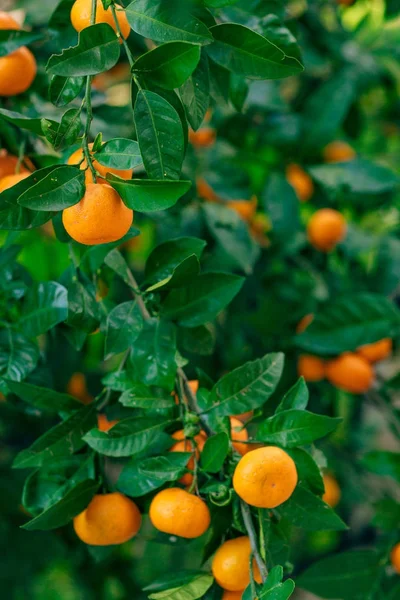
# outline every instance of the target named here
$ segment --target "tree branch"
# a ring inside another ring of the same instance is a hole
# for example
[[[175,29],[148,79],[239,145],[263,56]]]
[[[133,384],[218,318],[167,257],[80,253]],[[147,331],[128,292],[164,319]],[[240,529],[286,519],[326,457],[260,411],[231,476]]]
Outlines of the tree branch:
[[[268,575],[268,570],[262,558],[258,549],[256,532],[255,531],[249,506],[242,499],[240,502],[241,506],[241,510],[245,526],[249,537],[252,550],[255,559],[261,575],[262,580],[264,583]]]

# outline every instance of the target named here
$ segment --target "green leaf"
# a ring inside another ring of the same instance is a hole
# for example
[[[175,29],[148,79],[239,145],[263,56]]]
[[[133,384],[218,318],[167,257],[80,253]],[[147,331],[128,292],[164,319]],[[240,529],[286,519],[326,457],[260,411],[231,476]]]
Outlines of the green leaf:
[[[108,387],[114,391],[119,391],[123,392],[132,388],[135,384],[130,375],[125,369],[120,371],[116,371],[109,373],[102,378],[102,384],[106,387]]]
[[[0,30],[0,58],[9,55],[22,46],[26,46],[35,41],[42,40],[44,36],[42,33],[31,31],[8,29]]]
[[[0,333],[0,377],[9,380],[18,382],[24,379],[36,366],[39,359],[39,350],[36,344],[20,333],[15,332],[10,329],[3,329]]]
[[[180,325],[188,327],[196,327],[214,319],[233,299],[239,292],[244,282],[243,278],[238,276],[220,272],[216,273],[209,272],[199,276],[191,281],[189,286],[172,290],[168,295],[163,305],[162,310],[163,314],[168,318],[176,320]]]
[[[347,193],[362,195],[381,194],[393,191],[400,184],[400,178],[391,170],[379,164],[361,158],[357,158],[351,161],[317,166],[309,168],[309,172],[314,179],[330,192]]]
[[[131,271],[125,259],[121,253],[117,248],[115,248],[109,252],[104,259],[104,263],[116,273],[125,282],[127,286],[134,290],[135,290],[135,286]]]
[[[199,62],[196,68],[180,89],[180,96],[184,105],[187,118],[192,128],[196,130],[201,126],[209,106],[210,102],[210,87],[208,57],[204,49],[202,49]]]
[[[174,286],[178,283],[183,283],[187,272],[185,267],[185,263],[188,259],[197,258],[197,265],[199,265],[199,260],[206,245],[206,242],[198,238],[190,237],[181,237],[164,242],[155,247],[147,259],[145,270],[146,282],[155,284],[162,283],[164,287],[174,279]],[[180,278],[180,272],[184,275]]]
[[[161,180],[166,179],[179,180],[184,154],[184,141],[182,125],[179,115],[169,102],[154,92],[140,90],[137,95],[134,110],[134,119],[140,150],[148,177],[152,179]]]
[[[61,150],[75,143],[80,134],[82,128],[81,115],[81,108],[69,108],[63,115],[60,123],[55,128],[53,124],[44,120],[42,123],[42,129],[45,136],[56,151]]]
[[[206,26],[199,20],[190,13],[190,6],[186,5],[179,0],[169,0],[168,5],[165,4],[164,0],[134,0],[126,7],[126,15],[130,25],[135,32],[144,37],[157,41],[165,42],[170,41],[184,41],[196,44],[206,44],[212,42],[212,37]]]
[[[86,406],[75,412],[67,419],[49,430],[39,438],[27,449],[20,452],[15,459],[13,465],[14,468],[20,468],[37,467],[50,462],[59,457],[71,455],[82,448],[85,444],[83,436],[96,422],[96,410],[94,406]]]
[[[132,345],[138,337],[143,328],[143,319],[139,309],[135,301],[128,301],[116,306],[107,316],[105,348],[105,358],[107,359],[114,354],[120,353],[124,351]]]
[[[190,76],[196,68],[200,59],[200,47],[191,43],[183,42],[167,42],[140,56],[135,62],[132,69],[138,76],[143,76],[148,83],[170,90],[180,87]]]
[[[368,470],[379,475],[392,477],[400,484],[400,453],[375,450],[364,455],[362,462]]]
[[[151,212],[165,210],[175,205],[178,200],[191,188],[191,181],[161,180],[154,180],[140,179],[124,180],[113,175],[107,174],[107,180],[110,184],[119,194],[126,205],[133,210],[140,212]]]
[[[219,245],[220,245],[236,266],[238,266],[248,275],[252,273],[255,263],[260,255],[260,247],[255,243],[250,235],[248,227],[235,210],[218,204],[207,203],[202,206],[206,218],[206,222],[211,233]]]
[[[139,145],[136,141],[124,138],[113,138],[103,144],[93,157],[102,165],[115,169],[132,169],[142,164],[142,160],[139,149]]]
[[[111,26],[105,23],[100,23],[84,28],[79,34],[78,44],[76,46],[63,50],[60,55],[52,55],[47,63],[46,70],[49,75],[59,75],[65,77],[73,77],[95,75],[111,69],[118,61],[120,53],[120,45],[117,37]]]
[[[85,192],[85,179],[84,172],[72,166],[63,165],[56,168],[37,183],[21,194],[18,198],[18,203],[22,206],[33,210],[44,211],[56,211],[65,209],[77,203],[83,196]]]
[[[83,87],[85,81],[84,77],[65,77],[56,75],[52,77],[49,88],[49,99],[55,106],[60,107],[67,105],[79,95]]]
[[[103,432],[96,428],[88,432],[84,437],[84,441],[98,453],[108,456],[119,457],[132,456],[141,452],[150,445],[156,438],[160,431],[166,428],[171,422],[157,418],[137,417],[133,417],[121,421],[107,432]]]
[[[263,421],[259,426],[257,433],[257,440],[271,444],[277,444],[284,447],[295,447],[309,444],[318,439],[324,437],[336,429],[342,419],[338,418],[333,418],[323,415],[316,414],[303,410],[292,409],[283,411]]]
[[[55,504],[51,506],[42,513],[21,527],[29,531],[36,530],[48,530],[57,528],[67,524],[77,515],[86,508],[96,493],[101,483],[89,479],[79,483],[74,487],[66,492],[65,496]]]
[[[308,488],[314,493],[320,496],[324,494],[325,489],[323,479],[319,468],[311,455],[303,449],[297,448],[292,448],[286,450],[295,462],[300,485]]]
[[[216,335],[215,330],[211,325],[207,324],[194,328],[180,328],[178,331],[179,343],[185,351],[203,356],[210,356],[214,351],[216,340]]]
[[[67,319],[68,313],[68,306],[67,291],[61,284],[51,281],[34,284],[29,290],[25,298],[19,323],[25,334],[30,337],[35,337],[49,330]]]
[[[263,194],[265,209],[272,223],[273,229],[273,233],[281,238],[286,238],[290,235],[294,235],[300,228],[299,209],[299,201],[293,188],[287,181],[283,175],[276,173],[272,173],[268,180],[268,183]]]
[[[282,353],[272,353],[266,355],[262,358],[249,362],[225,375],[215,384],[210,393],[211,413],[219,417],[242,413],[262,406],[270,397],[276,389],[282,374],[284,363],[284,357]]]
[[[280,566],[274,566],[269,573],[267,579],[258,595],[259,600],[288,600],[291,596],[295,587],[293,580],[289,579],[283,582],[283,568]]]
[[[185,586],[178,587],[163,591],[150,594],[149,597],[152,600],[196,600],[204,597],[204,595],[211,586],[213,582],[213,577],[208,574],[202,574],[195,577],[191,582],[184,585]]]
[[[39,136],[43,136],[43,130],[42,126],[44,122],[48,124],[52,124],[54,128],[57,127],[58,123],[52,120],[46,119],[39,117],[28,117],[23,114],[1,108],[0,109],[0,117],[18,127],[22,129],[25,129]]]
[[[190,452],[181,452],[173,453],[171,452],[164,456],[152,457],[142,460],[139,465],[139,472],[146,477],[150,477],[162,482],[162,484],[168,481],[173,481],[179,479],[184,473],[188,462],[192,455]]]
[[[76,410],[82,406],[76,399],[69,395],[55,391],[55,390],[42,387],[25,382],[7,381],[7,385],[12,393],[16,395],[24,401],[41,410],[55,412]]]
[[[304,68],[297,60],[287,56],[280,48],[265,37],[242,25],[233,23],[223,23],[210,28],[215,41],[207,50],[212,59],[221,66],[239,75],[252,79],[278,79],[300,73]]]
[[[72,283],[68,286],[68,314],[67,325],[88,332],[93,332],[98,326],[100,319],[100,314],[99,305],[96,300],[96,290],[94,285],[90,284],[86,281],[82,283],[78,280],[73,279]]]
[[[131,352],[129,363],[132,367],[132,371],[136,380],[141,382],[146,385],[154,385],[159,386],[165,389],[169,392],[174,388],[175,377],[177,368],[176,361],[176,330],[172,323],[164,321],[153,320],[149,322],[145,322],[142,332],[136,340]]]
[[[166,396],[160,397],[148,387],[142,384],[136,384],[132,387],[126,389],[119,399],[119,402],[124,406],[132,408],[141,408],[145,409],[154,408],[159,408],[161,409],[174,407],[175,403],[173,396]]]
[[[208,438],[201,453],[201,467],[205,472],[214,473],[218,473],[222,467],[230,447],[230,443],[228,435],[224,432],[220,432]]]
[[[378,294],[362,292],[343,296],[336,300],[332,299],[324,308],[317,312],[313,321],[304,332],[295,337],[297,346],[308,352],[319,355],[337,355],[343,352],[354,350],[360,346],[374,342],[386,337],[396,337],[400,331],[400,312],[390,300]]]
[[[289,389],[276,409],[276,413],[292,409],[304,410],[307,406],[309,399],[309,393],[306,382],[303,377],[299,377],[301,378]]]
[[[280,516],[289,520],[294,526],[302,528],[307,531],[330,530],[340,531],[348,529],[346,525],[334,511],[317,496],[307,489],[298,484],[290,499],[276,509]]]
[[[313,593],[328,599],[355,600],[366,600],[370,595],[371,590],[374,589],[381,568],[379,564],[379,555],[373,551],[365,550],[351,550],[331,556],[326,557],[312,565],[299,576],[296,581],[298,587],[308,590]]]

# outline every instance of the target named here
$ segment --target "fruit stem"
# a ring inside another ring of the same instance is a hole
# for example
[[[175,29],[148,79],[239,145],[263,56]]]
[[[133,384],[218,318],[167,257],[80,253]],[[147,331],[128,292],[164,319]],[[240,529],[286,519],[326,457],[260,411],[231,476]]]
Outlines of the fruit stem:
[[[193,392],[189,384],[189,381],[185,373],[180,366],[177,371],[179,377],[182,381],[185,393],[188,399],[189,408],[198,415],[203,428],[206,432],[208,436],[214,435],[215,433],[209,426],[202,416],[200,408],[198,404],[196,396]]]
[[[248,504],[241,500],[240,502],[243,519],[250,542],[253,554],[260,572],[263,583],[265,582],[268,576],[268,570],[262,558],[258,549],[257,542],[257,536],[254,527],[251,514],[250,508]]]
[[[130,66],[132,69],[134,63],[134,59],[133,58],[129,47],[123,35],[122,34],[121,30],[117,16],[117,12],[114,3],[111,4],[111,9],[113,16],[117,33],[124,47]]]
[[[90,152],[88,139],[89,139],[91,123],[93,118],[91,99],[91,90],[92,76],[88,75],[86,79],[85,97],[84,101],[86,109],[86,120],[82,142],[83,151],[88,167],[92,174],[94,184],[97,182],[96,172],[92,160]],[[92,0],[91,6],[90,25],[94,25],[96,20],[97,0]]]

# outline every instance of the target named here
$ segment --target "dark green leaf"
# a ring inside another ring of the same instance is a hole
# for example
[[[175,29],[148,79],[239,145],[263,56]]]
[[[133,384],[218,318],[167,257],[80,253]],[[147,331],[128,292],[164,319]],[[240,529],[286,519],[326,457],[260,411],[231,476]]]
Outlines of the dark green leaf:
[[[288,600],[291,596],[295,587],[293,580],[289,579],[283,582],[283,568],[280,566],[274,566],[269,573],[267,579],[258,595],[259,600]]]
[[[59,323],[66,320],[68,315],[68,306],[67,291],[61,284],[51,281],[35,284],[31,287],[24,301],[21,317],[19,323],[25,334],[30,337],[34,337],[44,333]]]
[[[73,77],[93,75],[106,71],[112,68],[118,61],[120,53],[120,45],[117,37],[111,26],[105,23],[100,23],[85,28],[79,34],[79,40],[77,45],[73,47],[65,49],[60,55],[52,55],[47,64],[46,70],[49,75],[59,75],[65,77]]]
[[[166,317],[177,320],[180,325],[188,327],[196,327],[214,319],[233,299],[239,292],[244,282],[243,278],[225,273],[214,273],[210,272],[199,276],[191,281],[189,286],[172,290],[167,297],[163,305],[163,312]]]
[[[10,329],[3,329],[0,333],[0,377],[9,380],[18,382],[22,380],[36,367],[39,357],[39,350],[37,345],[20,333],[15,332]]]
[[[81,108],[69,108],[63,115],[60,123],[55,126],[45,120],[42,123],[42,129],[45,137],[56,150],[61,150],[75,143],[80,134],[82,128],[81,115]]]
[[[177,269],[188,259],[190,259],[194,256],[199,260],[205,247],[206,242],[198,238],[188,237],[183,237],[169,240],[156,246],[147,259],[145,270],[146,281],[150,283],[158,283],[162,282],[164,286],[174,278],[176,282]]]
[[[292,409],[283,411],[263,421],[260,425],[257,432],[257,440],[271,444],[276,444],[285,447],[295,447],[309,444],[318,439],[324,437],[336,429],[341,421],[341,418],[333,418],[323,415],[316,414],[303,410]]]
[[[211,413],[216,416],[229,416],[233,414],[239,414],[261,406],[269,399],[279,382],[283,370],[284,356],[280,353],[272,353],[254,361],[249,362],[224,376],[215,384],[211,391],[210,400],[212,404]]]
[[[346,525],[334,511],[318,497],[302,486],[298,485],[290,498],[283,504],[276,509],[281,516],[287,519],[294,525],[302,528],[307,531],[330,530],[334,530],[341,531],[347,529]]]
[[[143,325],[143,320],[139,309],[135,301],[129,301],[118,305],[108,314],[105,347],[105,355],[106,359],[115,354],[123,352],[133,344],[141,332]]]
[[[226,457],[229,451],[230,443],[228,435],[224,432],[221,432],[208,438],[201,453],[201,467],[205,472],[214,473],[219,472],[222,467]]]
[[[213,577],[210,575],[205,573],[194,577],[192,581],[182,586],[160,592],[156,592],[149,595],[150,600],[196,600],[204,597],[204,595],[211,586],[213,582]]]
[[[208,58],[204,49],[202,49],[199,62],[196,68],[192,74],[183,85],[180,91],[180,95],[185,108],[187,118],[192,128],[197,131],[203,121],[210,103],[210,90],[209,71]]]
[[[277,413],[291,409],[295,409],[302,410],[306,408],[309,400],[309,393],[306,382],[302,376],[287,392],[278,406],[275,413]]]
[[[148,177],[157,180],[170,179],[179,180],[184,153],[184,141],[182,125],[179,115],[169,102],[154,92],[140,90],[136,99],[134,111],[134,118],[140,150]]]
[[[190,452],[181,452],[173,453],[171,452],[164,456],[147,458],[142,460],[139,465],[139,471],[146,477],[151,477],[164,483],[168,481],[173,481],[179,479],[184,473],[187,464],[192,455]]]
[[[115,169],[132,169],[142,164],[142,160],[137,142],[133,140],[122,138],[114,138],[103,144],[95,154],[96,160],[102,165]]]
[[[18,203],[22,206],[33,210],[44,211],[55,211],[62,210],[77,203],[83,196],[85,192],[85,179],[84,172],[72,166],[63,165],[56,168],[37,183],[21,194],[18,198]]]
[[[80,403],[70,395],[58,392],[52,389],[42,387],[24,382],[6,381],[10,391],[26,402],[41,410],[56,412],[74,410],[81,407]]]
[[[85,81],[84,77],[65,77],[57,75],[52,77],[49,88],[49,96],[50,100],[55,106],[60,107],[67,105],[78,96],[82,89]]]
[[[263,195],[265,205],[265,209],[272,223],[274,234],[281,237],[292,235],[300,228],[299,211],[299,201],[293,188],[281,174],[273,173],[269,179]]]
[[[54,128],[58,126],[57,122],[39,117],[29,117],[23,114],[1,108],[0,111],[0,116],[7,121],[20,128],[25,129],[39,136],[43,136],[43,123],[51,124]]]
[[[362,461],[367,469],[379,475],[388,476],[392,477],[400,484],[400,453],[376,450],[369,452],[364,456]]]
[[[43,39],[43,34],[39,33],[39,32],[9,29],[2,29],[0,32],[0,58],[9,55],[19,48],[30,44],[35,41]]]
[[[171,396],[158,397],[150,388],[142,384],[136,384],[125,391],[119,398],[119,402],[123,405],[127,407],[148,409],[151,408],[160,408],[160,409],[173,407],[175,404],[174,398]]]
[[[128,207],[139,212],[151,212],[165,210],[175,205],[179,198],[183,196],[191,187],[191,181],[161,180],[152,180],[140,179],[124,180],[113,175],[107,175],[108,182],[114,187]]]

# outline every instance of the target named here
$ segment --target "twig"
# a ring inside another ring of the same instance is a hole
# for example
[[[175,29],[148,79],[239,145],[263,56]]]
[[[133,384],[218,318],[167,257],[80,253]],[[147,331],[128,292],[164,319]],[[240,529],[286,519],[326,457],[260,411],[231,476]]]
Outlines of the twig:
[[[244,522],[250,541],[252,551],[260,572],[261,578],[264,583],[268,576],[268,570],[262,558],[258,549],[257,542],[257,538],[253,523],[249,506],[242,499],[240,502],[241,506],[241,510]]]
[[[202,416],[200,408],[198,404],[196,396],[193,392],[190,386],[189,381],[185,373],[180,366],[177,371],[179,377],[182,381],[186,396],[187,396],[190,409],[198,415],[200,419],[203,428],[208,436],[214,435],[215,433]]]
[[[124,46],[125,51],[131,68],[133,67],[134,61],[134,60],[129,47],[123,35],[122,34],[121,30],[117,16],[117,12],[114,3],[111,4],[111,9],[113,16],[116,28],[117,33]]]
[[[94,167],[90,152],[88,139],[90,134],[90,129],[93,118],[91,99],[91,91],[92,77],[90,74],[86,79],[84,103],[86,108],[86,120],[82,142],[83,153],[85,157],[87,165],[92,174],[94,184],[97,182],[96,171]],[[92,0],[91,7],[90,25],[94,25],[96,20],[97,0]]]

